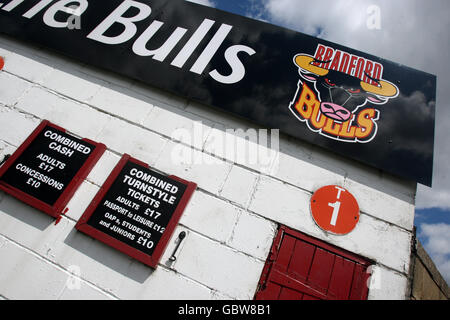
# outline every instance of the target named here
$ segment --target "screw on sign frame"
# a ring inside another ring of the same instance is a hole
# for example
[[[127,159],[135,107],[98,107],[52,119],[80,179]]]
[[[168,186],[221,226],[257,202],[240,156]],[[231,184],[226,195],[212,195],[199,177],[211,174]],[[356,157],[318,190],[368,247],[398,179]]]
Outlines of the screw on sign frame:
[[[316,224],[323,230],[334,234],[341,235],[347,234],[353,230],[359,221],[360,214],[359,211],[359,206],[354,196],[346,189],[336,185],[329,185],[321,188],[315,192],[311,198],[310,207],[312,216]]]

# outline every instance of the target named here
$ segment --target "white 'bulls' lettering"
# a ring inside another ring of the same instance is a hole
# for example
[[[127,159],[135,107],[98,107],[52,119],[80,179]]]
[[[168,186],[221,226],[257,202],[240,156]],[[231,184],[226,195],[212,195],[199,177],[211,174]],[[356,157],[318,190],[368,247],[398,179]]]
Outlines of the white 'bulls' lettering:
[[[117,45],[128,41],[134,37],[138,30],[135,24],[148,18],[152,12],[151,6],[137,1],[124,0],[113,12],[88,34],[87,38],[110,45]],[[136,55],[149,57],[162,63],[189,31],[184,28],[178,26],[162,45],[158,48],[150,50],[147,47],[150,41],[165,23],[154,19],[133,43],[132,50]],[[67,28],[68,22],[59,21],[54,17],[61,12],[80,17],[88,7],[88,0],[61,0],[52,4],[53,0],[41,0],[25,13],[23,17],[30,19],[50,5],[43,15],[43,20],[46,25],[56,28]],[[245,67],[238,55],[243,52],[250,56],[256,53],[251,47],[238,44],[225,49],[224,58],[232,70],[230,74],[221,74],[216,68],[208,74],[215,80],[224,84],[233,84],[242,80],[245,75]],[[202,74],[218,51],[233,27],[227,24],[221,25],[189,70],[196,74]],[[189,59],[216,22],[205,18],[190,37],[174,59],[170,64],[178,68],[183,68]],[[10,11],[22,4],[25,0],[12,0],[6,5],[1,10]],[[107,35],[108,31],[114,24],[122,24],[122,33],[112,36]],[[130,11],[138,12],[130,16]]]

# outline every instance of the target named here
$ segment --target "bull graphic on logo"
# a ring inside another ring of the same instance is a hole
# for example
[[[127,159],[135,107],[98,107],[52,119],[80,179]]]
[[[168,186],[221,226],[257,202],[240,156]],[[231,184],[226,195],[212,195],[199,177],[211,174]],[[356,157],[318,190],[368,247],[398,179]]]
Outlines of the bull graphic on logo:
[[[305,54],[299,54],[294,57],[294,63],[298,67],[301,78],[295,100],[291,104],[290,109],[299,120],[306,121],[310,129],[332,139],[349,142],[369,142],[375,137],[377,129],[376,122],[379,118],[379,111],[370,106],[370,104],[380,105],[385,104],[388,100],[398,96],[399,90],[395,85],[385,80],[380,79],[382,71],[374,72],[379,78],[372,77],[367,71],[373,70],[363,65],[356,71],[356,61],[351,72],[348,66],[343,67],[341,62],[323,61]],[[307,82],[313,84],[315,91],[311,89],[312,85],[308,86]],[[372,66],[376,63],[370,62],[366,65]],[[331,65],[330,69],[322,67]],[[362,59],[366,62],[370,60]]]

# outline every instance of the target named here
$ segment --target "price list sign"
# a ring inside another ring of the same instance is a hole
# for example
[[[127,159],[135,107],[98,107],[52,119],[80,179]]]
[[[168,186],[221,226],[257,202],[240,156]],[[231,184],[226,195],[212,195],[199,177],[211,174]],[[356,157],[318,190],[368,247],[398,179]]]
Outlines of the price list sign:
[[[155,269],[177,224],[197,185],[174,176],[166,176],[152,170],[144,163],[125,154],[116,166],[85,212],[76,225],[76,229],[89,235],[103,242]]]
[[[69,200],[106,149],[105,145],[86,139],[81,139],[69,134],[63,128],[44,120],[5,163],[0,168],[0,189],[8,193],[22,201],[56,218],[61,214]]]

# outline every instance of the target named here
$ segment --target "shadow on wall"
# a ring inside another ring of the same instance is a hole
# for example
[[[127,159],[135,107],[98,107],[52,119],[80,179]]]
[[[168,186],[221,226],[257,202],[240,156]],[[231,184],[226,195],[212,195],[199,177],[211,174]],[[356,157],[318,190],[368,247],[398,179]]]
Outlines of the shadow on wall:
[[[13,52],[54,69],[82,79],[96,85],[114,90],[119,93],[138,99],[143,100],[151,105],[162,102],[167,104],[168,101],[179,100],[185,107],[187,104],[187,100],[179,97],[171,93],[152,87],[151,90],[152,94],[157,96],[157,98],[147,95],[139,89],[140,82],[113,72],[88,65],[49,49],[14,38],[8,35],[1,34],[2,43],[2,47]],[[5,57],[5,69],[7,69],[8,57]],[[136,85],[138,86],[135,90],[129,88]],[[79,101],[83,103],[89,104],[89,101]],[[45,87],[45,78],[43,81]],[[163,101],[165,97],[167,101]]]
[[[9,195],[2,191],[0,191],[0,212],[5,213],[12,217],[41,231],[46,230],[49,226],[55,222],[55,219],[43,213],[36,209],[21,202],[15,198]]]
[[[146,266],[122,253],[76,230],[73,221],[68,225],[74,225],[65,239],[64,243],[83,255],[87,256],[107,268],[115,271],[120,274],[141,284],[145,282],[154,270]],[[17,220],[38,230],[37,232],[44,237],[46,233],[40,233],[51,228],[56,228],[54,218],[32,207],[25,204],[6,193],[0,191],[0,212],[8,215],[14,219],[7,219],[8,223],[2,223],[2,228],[9,230],[1,233],[10,238],[9,232],[17,232],[20,228],[10,221]],[[33,243],[39,243],[39,241],[33,239]],[[134,266],[137,264],[142,265],[142,267]],[[76,264],[77,260],[72,262]],[[28,237],[28,235],[23,236]]]
[[[154,270],[149,267],[110,247],[103,243],[92,238],[87,235],[80,232],[73,228],[67,236],[64,243],[82,254],[96,261],[100,264],[123,275],[124,276],[137,282],[142,284],[150,277]],[[134,264],[138,264],[142,265],[142,268],[131,267]]]

